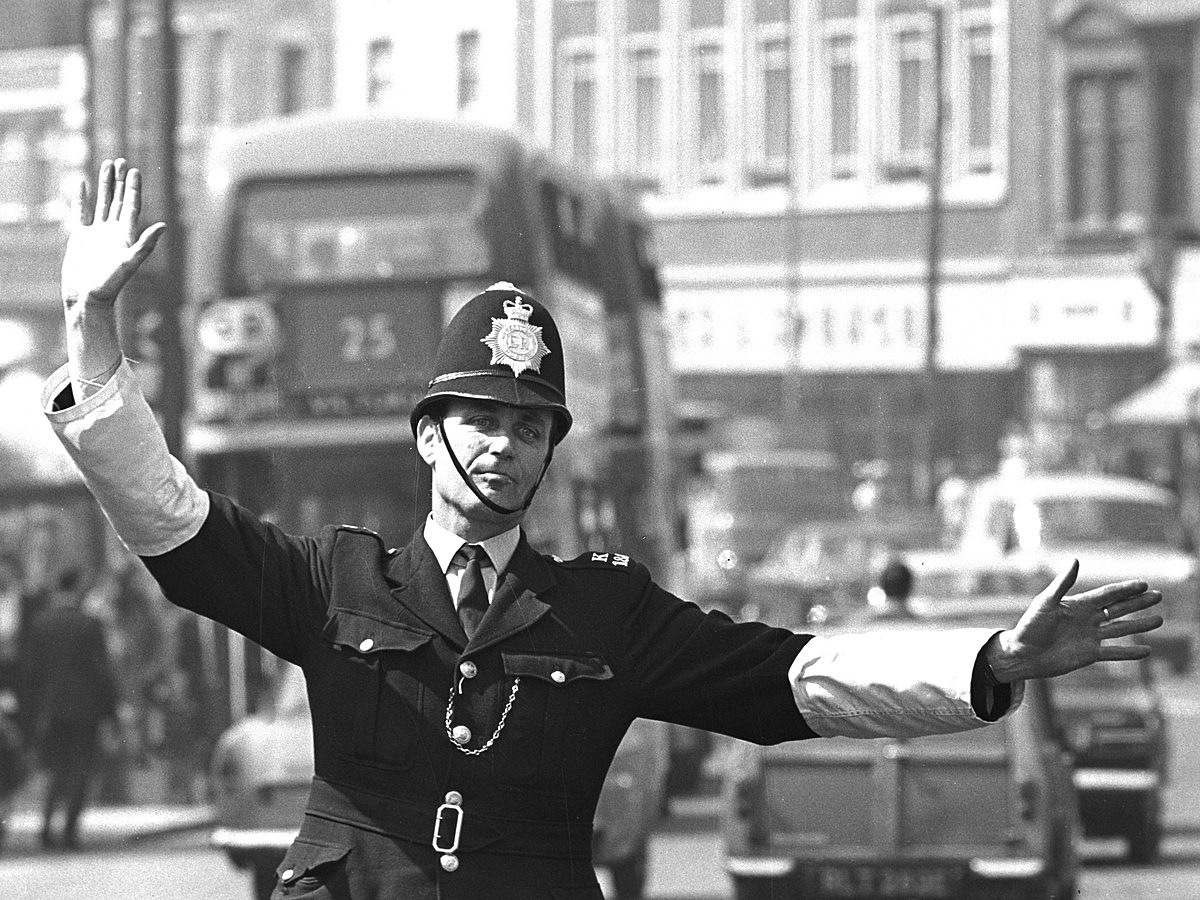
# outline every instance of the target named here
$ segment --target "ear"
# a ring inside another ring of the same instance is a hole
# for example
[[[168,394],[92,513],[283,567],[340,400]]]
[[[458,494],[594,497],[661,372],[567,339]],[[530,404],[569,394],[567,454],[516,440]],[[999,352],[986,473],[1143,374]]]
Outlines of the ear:
[[[433,468],[437,447],[442,442],[438,427],[438,420],[427,414],[422,416],[418,422],[417,429],[416,444],[418,452],[426,464]]]

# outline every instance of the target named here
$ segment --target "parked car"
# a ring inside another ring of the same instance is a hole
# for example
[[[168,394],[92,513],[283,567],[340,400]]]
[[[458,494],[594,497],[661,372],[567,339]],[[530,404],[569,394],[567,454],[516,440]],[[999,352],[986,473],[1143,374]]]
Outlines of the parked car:
[[[1086,835],[1125,837],[1130,860],[1144,864],[1157,860],[1163,828],[1162,809],[1168,766],[1168,731],[1153,667],[1145,660],[1138,662],[1103,662],[1051,680],[1051,689],[1073,757],[1075,786],[1079,799],[1083,830]]]
[[[235,866],[251,871],[254,898],[268,900],[275,885],[277,868],[300,827],[314,769],[310,713],[301,669],[283,664],[264,710],[235,724],[218,739],[211,765],[216,822],[210,843],[224,851]],[[636,719],[618,749],[599,800],[595,820],[594,860],[597,866],[608,869],[618,899],[633,900],[643,895],[648,840],[664,809],[670,754],[670,727],[666,723]]]
[[[726,869],[732,878],[736,900],[800,897],[822,900],[837,898],[944,898],[950,900],[1075,898],[1079,825],[1069,760],[1060,739],[1044,681],[1030,681],[1023,704],[1002,722],[975,731],[909,740],[817,739],[765,747],[739,744],[724,777],[722,825]]]
[[[942,568],[958,566],[973,573],[997,570],[1056,573],[1074,557],[1080,560],[1080,573],[1074,591],[1082,591],[1112,581],[1140,578],[1163,592],[1164,627],[1144,635],[1156,658],[1166,660],[1176,672],[1186,671],[1192,663],[1194,642],[1200,629],[1200,563],[1186,540],[1175,494],[1152,483],[1121,477],[1087,473],[1057,473],[1014,477],[992,476],[978,481],[970,488],[960,544],[940,564]],[[932,554],[924,560],[936,569]]]

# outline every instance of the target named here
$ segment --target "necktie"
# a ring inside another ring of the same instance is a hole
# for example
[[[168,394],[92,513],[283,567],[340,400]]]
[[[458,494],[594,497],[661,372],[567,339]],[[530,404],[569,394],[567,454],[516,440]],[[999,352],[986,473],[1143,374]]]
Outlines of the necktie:
[[[458,553],[458,557],[466,561],[458,593],[458,611],[460,620],[469,639],[473,636],[489,605],[486,587],[482,576],[481,565],[490,565],[490,559],[483,547],[478,545],[464,544]]]

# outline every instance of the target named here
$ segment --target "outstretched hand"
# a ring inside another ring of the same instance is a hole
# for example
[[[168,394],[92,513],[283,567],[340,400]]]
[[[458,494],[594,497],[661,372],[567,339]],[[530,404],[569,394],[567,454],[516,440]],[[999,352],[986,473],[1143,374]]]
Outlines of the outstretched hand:
[[[64,303],[70,306],[79,301],[92,301],[113,304],[120,291],[150,254],[166,229],[165,223],[154,223],[139,235],[139,218],[141,210],[141,175],[137,168],[128,168],[124,159],[104,160],[100,170],[94,206],[89,202],[87,179],[81,179],[69,220],[69,235],[62,265],[62,292]]]
[[[1005,681],[1061,675],[1101,660],[1134,660],[1146,657],[1151,649],[1146,646],[1118,640],[1151,631],[1161,626],[1163,619],[1158,615],[1126,617],[1160,603],[1162,595],[1139,580],[1109,584],[1077,595],[1066,594],[1077,578],[1080,563],[1076,560],[1038,595],[1014,627],[1001,633],[988,645],[987,658],[999,680]]]

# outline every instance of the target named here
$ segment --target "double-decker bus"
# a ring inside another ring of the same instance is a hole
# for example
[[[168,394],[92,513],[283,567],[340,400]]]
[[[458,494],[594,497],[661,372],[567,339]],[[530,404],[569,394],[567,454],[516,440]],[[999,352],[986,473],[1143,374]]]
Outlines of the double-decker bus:
[[[524,525],[534,546],[567,559],[587,549],[619,550],[645,562],[664,579],[673,549],[672,492],[668,484],[669,378],[657,278],[648,250],[648,230],[623,192],[564,167],[510,132],[467,124],[372,116],[353,118],[324,115],[277,120],[234,133],[214,149],[210,164],[210,206],[192,249],[197,262],[191,301],[194,352],[184,451],[201,484],[232,496],[289,530],[309,532],[331,521],[361,525],[381,533],[392,547],[405,544],[429,510],[429,476],[415,449],[407,415],[426,388],[442,326],[466,300],[493,282],[506,280],[531,293],[553,312],[565,345],[568,400],[576,424],[559,451]],[[255,705],[254,657],[250,653],[245,686],[233,661],[232,718]]]

